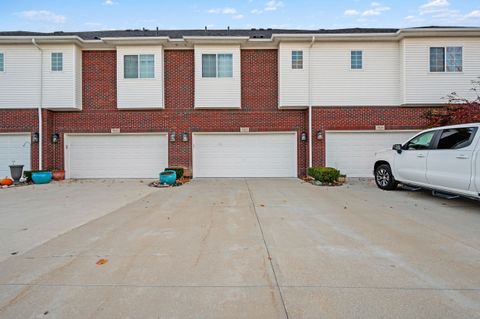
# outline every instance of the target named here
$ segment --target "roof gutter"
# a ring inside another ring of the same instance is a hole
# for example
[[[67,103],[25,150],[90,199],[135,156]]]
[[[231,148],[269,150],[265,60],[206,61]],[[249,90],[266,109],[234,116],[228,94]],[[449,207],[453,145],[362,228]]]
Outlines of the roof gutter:
[[[40,52],[40,91],[39,102],[37,107],[38,113],[38,117],[39,151],[39,158],[38,169],[42,171],[43,155],[42,157],[43,149],[43,118],[42,114],[43,102],[43,63],[44,65],[43,58],[43,50],[37,43],[35,38],[31,38],[32,43]]]

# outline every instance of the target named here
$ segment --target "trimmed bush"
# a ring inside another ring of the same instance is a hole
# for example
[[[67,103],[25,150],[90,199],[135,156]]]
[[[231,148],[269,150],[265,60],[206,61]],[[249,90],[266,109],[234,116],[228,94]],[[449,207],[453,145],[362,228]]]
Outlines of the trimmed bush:
[[[176,172],[176,176],[178,180],[179,179],[183,177],[184,173],[184,168],[178,167],[174,167],[170,168],[166,168],[165,170],[172,170]]]
[[[340,175],[340,171],[334,168],[330,167],[310,167],[307,171],[308,175],[315,179],[315,180],[319,181],[323,183],[333,183],[338,180],[338,179]]]

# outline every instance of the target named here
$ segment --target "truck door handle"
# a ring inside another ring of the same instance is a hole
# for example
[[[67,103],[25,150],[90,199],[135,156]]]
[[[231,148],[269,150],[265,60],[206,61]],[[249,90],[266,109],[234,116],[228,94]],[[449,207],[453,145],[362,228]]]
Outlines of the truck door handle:
[[[423,158],[426,156],[423,154],[417,154],[417,157],[419,158]]]
[[[463,155],[459,155],[455,157],[458,159],[468,159],[468,156]]]

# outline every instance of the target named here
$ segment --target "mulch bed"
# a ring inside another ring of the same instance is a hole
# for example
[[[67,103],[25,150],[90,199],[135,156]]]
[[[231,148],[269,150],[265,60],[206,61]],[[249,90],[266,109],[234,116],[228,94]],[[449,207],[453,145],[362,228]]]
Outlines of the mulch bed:
[[[184,184],[190,182],[191,179],[186,177],[182,177],[182,178],[177,180],[174,185],[163,184],[159,182],[161,181],[155,181],[148,184],[148,186],[152,187],[161,188],[166,188],[182,186]]]

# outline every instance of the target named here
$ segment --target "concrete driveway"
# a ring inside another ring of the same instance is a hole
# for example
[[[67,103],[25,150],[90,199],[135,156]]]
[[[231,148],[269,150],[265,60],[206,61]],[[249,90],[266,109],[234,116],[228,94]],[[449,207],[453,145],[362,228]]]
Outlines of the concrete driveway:
[[[62,217],[59,213],[42,215],[49,219],[39,224],[58,225],[57,235],[40,236],[45,243],[28,245],[16,255],[10,255],[0,262],[0,318],[473,318],[480,317],[480,203],[466,200],[448,201],[432,197],[426,192],[382,192],[368,182],[339,187],[318,187],[293,179],[198,179],[184,186],[171,189],[152,189],[137,181],[126,182],[133,197],[120,202],[108,188],[120,182],[86,182],[81,186],[69,183],[42,189],[29,188],[0,191],[3,209],[0,218],[1,226],[15,214],[27,224],[39,220],[31,210],[50,211],[52,205],[70,207],[62,212],[67,216],[99,211],[82,221],[78,218],[76,228],[70,224],[61,231],[56,219]],[[2,237],[2,247],[14,246],[23,236],[12,231]],[[57,196],[57,202],[40,201],[43,196],[53,196],[50,192],[68,192],[72,187],[77,190],[67,197]],[[88,188],[96,189],[94,195],[89,192]],[[31,199],[18,202],[18,197]],[[98,265],[100,258],[107,263]],[[103,212],[97,206],[106,208]]]

